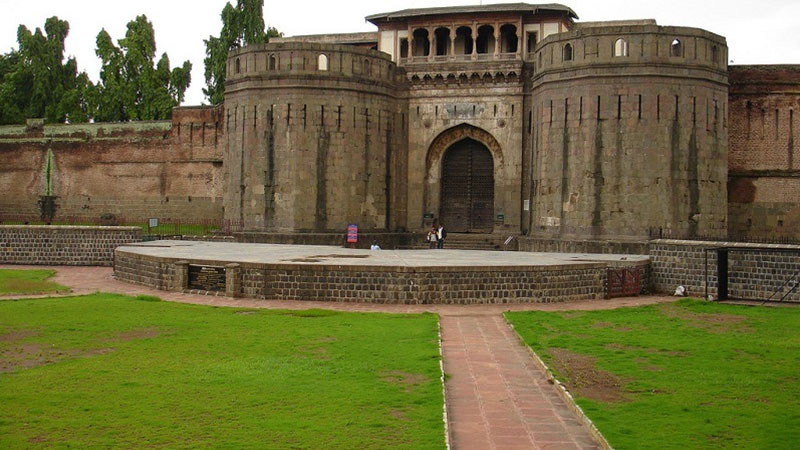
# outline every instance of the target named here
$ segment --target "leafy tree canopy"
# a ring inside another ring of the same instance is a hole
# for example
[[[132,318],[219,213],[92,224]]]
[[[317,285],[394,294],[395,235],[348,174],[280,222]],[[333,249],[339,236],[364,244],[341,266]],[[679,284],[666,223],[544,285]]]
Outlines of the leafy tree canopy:
[[[152,23],[148,21],[145,15],[140,15],[134,20],[128,23],[126,35],[115,45],[111,37],[105,29],[101,30],[96,39],[96,54],[102,61],[99,83],[90,91],[89,99],[95,121],[161,120],[170,118],[172,109],[182,101],[191,80],[191,64],[187,59],[182,66],[171,69],[169,59],[166,53],[162,54],[158,62],[154,64],[156,53],[155,35]]]
[[[54,16],[45,21],[44,34],[38,26],[33,33],[23,25],[19,26],[17,34],[19,49],[0,56],[0,124],[24,123],[26,118],[43,117],[49,122],[84,122],[89,119],[85,98],[85,91],[92,86],[85,72],[78,73],[76,60],[70,57],[64,62],[64,43],[69,31],[69,23]]]
[[[211,104],[221,104],[224,99],[225,70],[227,58],[229,51],[247,45],[265,43],[272,37],[279,37],[283,35],[276,29],[270,26],[265,32],[265,24],[263,16],[263,0],[237,0],[236,8],[229,3],[222,9],[221,16],[223,25],[219,37],[211,36],[204,41],[206,46],[205,72],[206,88],[202,89]]]

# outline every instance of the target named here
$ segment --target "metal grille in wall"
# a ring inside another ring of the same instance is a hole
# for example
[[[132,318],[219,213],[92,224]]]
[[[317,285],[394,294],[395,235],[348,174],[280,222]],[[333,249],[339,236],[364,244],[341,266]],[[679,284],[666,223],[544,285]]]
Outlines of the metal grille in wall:
[[[464,139],[451,146],[446,152],[443,163],[442,172],[441,218],[447,229],[451,232],[491,232],[493,228],[494,194],[493,160],[490,152],[483,144],[471,139]]]

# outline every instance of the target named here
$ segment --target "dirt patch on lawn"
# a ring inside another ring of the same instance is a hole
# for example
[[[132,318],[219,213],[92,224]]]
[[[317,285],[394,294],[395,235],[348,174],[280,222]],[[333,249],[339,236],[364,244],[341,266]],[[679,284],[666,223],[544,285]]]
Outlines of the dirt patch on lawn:
[[[16,330],[11,332],[0,334],[0,342],[14,342],[26,339],[31,337],[35,337],[39,335],[39,333],[35,331],[31,330]]]
[[[647,353],[654,354],[659,354],[678,357],[682,357],[689,356],[689,352],[667,350],[650,347],[642,347],[626,345],[615,343],[605,345],[605,349],[610,350],[637,351],[643,351]]]
[[[607,403],[615,403],[628,401],[623,391],[623,386],[630,380],[625,380],[609,372],[597,368],[595,358],[559,348],[551,348],[547,351],[552,357],[553,368],[565,378],[564,383],[569,390],[579,395],[595,401]]]
[[[414,374],[401,371],[387,371],[380,374],[385,382],[402,386],[406,392],[410,392],[417,387],[426,381],[425,376],[418,374]]]
[[[0,351],[0,373],[12,372],[21,369],[28,369],[36,367],[55,363],[63,360],[70,359],[95,356],[114,352],[115,348],[77,349],[60,349],[52,347],[43,346],[37,343],[21,343]]]
[[[408,415],[406,410],[400,409],[395,408],[390,411],[390,415],[395,419],[402,421],[408,421],[409,419]]]
[[[155,338],[161,336],[165,334],[164,330],[152,327],[144,328],[130,330],[116,335],[114,340],[121,341],[129,341],[143,339],[150,339]]]
[[[715,334],[723,334],[733,331],[738,332],[749,333],[755,331],[745,323],[748,318],[742,315],[718,313],[716,314],[698,313],[690,311],[678,305],[670,304],[661,306],[661,312],[668,317],[677,318],[681,319],[689,326],[702,329]]]
[[[649,371],[661,371],[664,369],[659,366],[651,364],[647,358],[638,357],[633,360],[639,365],[642,370]]]
[[[329,360],[331,357],[327,345],[337,341],[337,338],[333,336],[326,336],[315,340],[314,342],[308,345],[299,346],[297,349],[298,353],[313,359],[324,360]]]
[[[615,324],[608,322],[595,322],[592,324],[592,328],[599,329],[604,329],[611,328],[615,331],[622,332],[628,332],[633,331],[633,328],[626,326],[615,326]]]
[[[296,349],[302,355],[313,359],[322,360],[330,360],[329,350],[325,347],[317,346],[301,346]]]

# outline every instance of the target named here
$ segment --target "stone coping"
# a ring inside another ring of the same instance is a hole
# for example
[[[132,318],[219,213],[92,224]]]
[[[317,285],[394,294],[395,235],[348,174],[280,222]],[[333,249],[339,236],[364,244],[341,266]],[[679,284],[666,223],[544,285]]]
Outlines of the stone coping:
[[[800,250],[800,245],[784,244],[751,243],[747,242],[708,241],[686,240],[666,239],[658,239],[650,241],[650,244],[681,245],[687,246],[710,247],[718,248],[722,247],[726,247],[748,249],[779,249]]]
[[[151,261],[165,263],[184,261],[194,264],[223,266],[230,263],[240,263],[242,267],[292,270],[323,271],[339,270],[407,273],[428,272],[482,272],[491,271],[520,272],[583,269],[628,266],[646,266],[650,259],[646,256],[636,255],[583,254],[515,252],[496,252],[461,250],[387,250],[375,251],[327,246],[307,246],[297,245],[229,243],[188,241],[158,241],[117,247],[117,254],[145,257]]]

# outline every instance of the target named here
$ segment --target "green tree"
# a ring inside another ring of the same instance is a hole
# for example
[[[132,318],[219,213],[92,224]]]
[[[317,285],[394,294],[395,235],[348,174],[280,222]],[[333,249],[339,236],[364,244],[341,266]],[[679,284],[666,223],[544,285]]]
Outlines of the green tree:
[[[211,104],[221,104],[224,99],[225,70],[228,53],[232,50],[247,45],[265,43],[272,37],[279,37],[283,34],[273,27],[269,27],[265,32],[265,23],[263,17],[263,0],[238,0],[235,8],[228,2],[221,12],[222,26],[219,37],[211,36],[204,42],[206,47],[205,70],[206,88],[202,89]]]
[[[161,120],[170,118],[172,108],[180,104],[191,81],[191,62],[185,61],[182,66],[171,69],[169,59],[166,53],[162,54],[158,62],[154,64],[156,53],[155,33],[152,24],[143,14],[127,24],[126,36],[119,40],[117,46],[105,29],[101,30],[96,39],[96,53],[102,62],[99,82],[90,95],[91,108],[95,121]]]
[[[44,34],[39,27],[32,33],[23,25],[19,26],[17,34],[19,49],[0,56],[0,123],[23,123],[26,118],[43,117],[49,122],[85,122],[88,118],[85,94],[91,83],[84,72],[78,73],[76,58],[64,59],[64,43],[69,31],[69,23],[54,16],[45,21]]]

